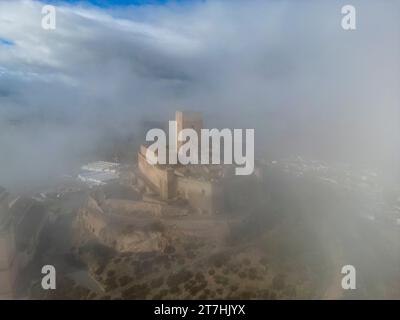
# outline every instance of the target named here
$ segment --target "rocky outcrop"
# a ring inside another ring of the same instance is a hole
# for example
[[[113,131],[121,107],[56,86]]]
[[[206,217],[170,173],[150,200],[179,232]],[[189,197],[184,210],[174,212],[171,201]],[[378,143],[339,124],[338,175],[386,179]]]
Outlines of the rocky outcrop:
[[[77,215],[75,223],[76,238],[79,245],[94,239],[104,245],[112,248],[120,252],[140,252],[163,251],[168,243],[168,237],[165,228],[159,221],[157,224],[150,214],[147,219],[133,220],[137,215],[130,217],[126,216],[127,210],[130,212],[135,209],[141,212],[148,207],[137,201],[112,200],[116,202],[105,201],[104,207],[99,206],[95,199],[89,197],[84,207],[80,209]],[[155,204],[150,204],[152,209]]]
[[[168,240],[162,232],[156,231],[144,231],[137,230],[127,233],[123,233],[115,234],[113,238],[113,246],[117,251],[122,252],[142,252],[163,251],[168,244]]]

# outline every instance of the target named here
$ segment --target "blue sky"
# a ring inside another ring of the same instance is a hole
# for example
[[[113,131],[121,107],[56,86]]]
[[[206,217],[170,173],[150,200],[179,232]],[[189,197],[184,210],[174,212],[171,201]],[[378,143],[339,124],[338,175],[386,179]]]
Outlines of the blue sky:
[[[0,38],[0,45],[5,46],[13,46],[14,44],[14,42],[8,39],[4,38]]]
[[[80,3],[78,2],[88,3],[102,7],[113,6],[134,5],[156,4],[164,4],[172,1],[164,0],[47,0],[44,2],[53,3],[63,2],[70,3]],[[188,2],[192,0],[190,0],[176,0],[173,2]]]

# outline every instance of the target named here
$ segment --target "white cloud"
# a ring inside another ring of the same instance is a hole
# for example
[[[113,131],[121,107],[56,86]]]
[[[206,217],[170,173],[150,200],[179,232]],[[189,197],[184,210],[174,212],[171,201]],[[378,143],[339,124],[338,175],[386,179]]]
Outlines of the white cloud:
[[[299,151],[332,156],[386,159],[397,149],[398,124],[399,47],[399,4],[396,0],[378,4],[374,1],[353,1],[359,15],[357,32],[345,33],[341,27],[340,1],[211,1],[193,4],[106,9],[78,5],[58,6],[56,31],[46,31],[41,28],[41,3],[37,1],[7,0],[0,2],[0,37],[14,42],[15,46],[0,46],[0,119],[3,123],[3,132],[11,132],[7,125],[11,119],[20,118],[31,120],[12,140],[0,139],[0,149],[8,148],[10,156],[1,158],[0,162],[9,172],[0,171],[0,176],[12,180],[19,168],[10,170],[11,159],[19,157],[19,166],[23,165],[20,148],[25,148],[24,157],[36,162],[43,161],[39,156],[29,156],[28,150],[41,150],[40,155],[51,154],[56,159],[76,156],[109,127],[127,134],[143,116],[165,118],[176,108],[203,110],[211,125],[246,127],[255,127],[259,145],[267,146],[268,150],[292,152]],[[32,139],[31,130],[42,134]]]

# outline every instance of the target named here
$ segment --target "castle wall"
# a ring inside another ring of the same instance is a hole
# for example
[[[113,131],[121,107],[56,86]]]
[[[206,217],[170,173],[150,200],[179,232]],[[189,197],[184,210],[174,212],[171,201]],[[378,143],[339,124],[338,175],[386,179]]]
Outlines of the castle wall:
[[[162,215],[163,209],[163,205],[157,203],[153,203],[141,201],[126,200],[114,199],[107,199],[103,206],[112,212],[119,212],[117,214],[131,216],[133,212],[137,215],[139,213],[144,213],[149,216],[153,216],[157,217]]]
[[[175,177],[172,169],[159,169],[156,165],[152,165],[148,163],[145,157],[145,148],[144,146],[138,154],[138,162],[139,170],[146,181],[154,191],[158,192],[163,200],[170,199],[176,195],[175,189],[176,189],[175,182]]]
[[[80,210],[76,223],[84,240],[86,239],[87,234],[96,237],[98,241],[102,244],[113,248],[120,252],[150,252],[163,250],[168,243],[162,232],[155,230],[142,230],[136,219],[132,220],[126,219],[130,216],[116,215],[108,216],[95,202],[95,200],[89,200],[88,206]],[[149,210],[161,205],[150,203],[148,207],[144,204],[140,206],[137,201],[125,200],[105,200],[105,206],[109,206],[112,201],[117,203],[118,208],[121,203],[127,210],[130,204],[133,209],[137,209],[139,205],[139,209]]]
[[[203,213],[214,213],[220,211],[222,207],[221,187],[219,184],[208,181],[202,181],[187,177],[177,177],[174,173],[172,168],[162,169],[154,165],[149,164],[143,154],[147,151],[144,146],[138,154],[138,162],[139,170],[146,181],[153,190],[159,194],[163,200],[171,199],[177,195],[180,195],[187,200],[192,207],[200,209]]]
[[[202,181],[189,178],[181,177],[177,177],[177,193],[186,199],[191,206],[199,209],[204,213],[209,214],[218,212],[222,208],[221,189],[219,185],[208,181]]]
[[[95,200],[89,199],[88,203],[87,208],[81,209],[79,216],[79,221],[82,225],[84,227],[91,232],[95,236],[99,237],[101,232],[107,225],[109,221],[107,220],[105,215],[97,204]]]

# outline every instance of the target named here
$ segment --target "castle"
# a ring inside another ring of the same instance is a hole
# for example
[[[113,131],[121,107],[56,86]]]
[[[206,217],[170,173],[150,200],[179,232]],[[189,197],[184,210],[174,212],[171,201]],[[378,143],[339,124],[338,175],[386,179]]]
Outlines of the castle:
[[[162,200],[167,201],[179,197],[187,200],[188,204],[202,213],[206,214],[217,213],[221,211],[223,207],[223,201],[222,197],[223,193],[223,179],[226,174],[226,169],[221,165],[193,165],[171,164],[164,165],[156,164],[154,165],[149,163],[146,158],[146,154],[148,151],[148,146],[142,144],[138,153],[138,164],[140,177],[142,178],[148,187],[158,194]],[[186,112],[176,111],[177,132],[187,128],[192,128],[200,135],[200,131],[203,127],[203,120],[200,113],[192,112]],[[183,142],[177,140],[175,145],[179,148]]]

